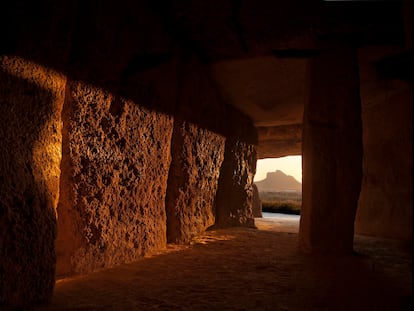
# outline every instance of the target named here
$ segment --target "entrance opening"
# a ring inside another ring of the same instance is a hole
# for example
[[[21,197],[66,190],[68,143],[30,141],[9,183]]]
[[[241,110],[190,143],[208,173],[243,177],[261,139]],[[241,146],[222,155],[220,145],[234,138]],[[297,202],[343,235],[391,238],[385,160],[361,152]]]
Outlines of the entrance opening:
[[[258,160],[254,182],[257,188],[262,209],[262,217],[288,217],[285,215],[300,215],[302,200],[302,155],[298,156],[289,156],[277,158],[270,158]]]

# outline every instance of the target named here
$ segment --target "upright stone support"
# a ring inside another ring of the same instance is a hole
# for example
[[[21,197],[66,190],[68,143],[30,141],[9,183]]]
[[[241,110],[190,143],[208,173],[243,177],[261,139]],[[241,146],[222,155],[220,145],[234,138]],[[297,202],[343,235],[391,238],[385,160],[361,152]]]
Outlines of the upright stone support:
[[[216,200],[216,227],[230,227],[235,226],[250,227],[254,227],[253,202],[253,179],[256,168],[256,149],[255,145],[230,138],[227,138],[226,142],[224,160],[221,169]]]
[[[172,140],[172,160],[170,168],[166,198],[167,228],[167,241],[173,243],[187,243],[195,236],[203,232],[215,223],[214,204],[214,200],[217,189],[220,169],[224,156],[225,137],[187,122],[179,120],[175,120],[174,129]]]
[[[165,200],[169,167],[171,160],[170,146],[173,129],[173,117],[146,108],[133,101],[114,95],[107,91],[87,84],[81,81],[68,81],[66,88],[66,97],[62,115],[63,127],[63,144],[61,190],[58,208],[58,234],[56,242],[57,260],[57,275],[62,276],[81,273],[88,273],[95,270],[133,261],[155,250],[166,247],[166,223]]]
[[[301,249],[306,252],[341,253],[351,253],[353,248],[354,222],[361,185],[362,173],[362,130],[358,67],[356,52],[353,48],[339,44],[333,44],[324,47],[319,55],[310,61],[309,72],[309,97],[305,104],[303,127],[302,167],[303,173],[303,197],[299,236]]]
[[[166,196],[167,232],[167,243],[188,243],[195,236],[203,232],[215,223],[215,207],[214,202],[217,190],[221,166],[224,158],[225,140],[225,135],[218,129],[218,125],[223,117],[223,108],[224,104],[208,75],[207,67],[194,56],[188,56],[183,52],[180,59],[179,68],[176,109],[171,145],[171,151],[172,161],[169,169],[168,184]]]
[[[358,50],[358,57],[360,62],[363,139],[364,150],[363,159],[363,177],[355,223],[355,233],[360,234],[382,237],[402,239],[410,241],[413,237],[413,104],[413,91],[412,82],[388,77],[378,69],[378,64],[382,65],[384,61],[394,60],[389,64],[394,72],[398,72],[397,58],[388,55],[398,55],[395,47],[383,47],[381,51],[376,47],[365,47]]]
[[[8,56],[0,55],[0,310],[26,310],[27,306],[46,301],[51,297],[54,288],[56,256],[54,246],[57,228],[56,215],[56,208],[59,197],[59,185],[62,137],[60,116],[64,100],[66,77],[51,69],[16,56]]]
[[[258,187],[254,184],[252,185],[253,189],[253,216],[256,218],[261,218],[263,217],[262,212],[262,203],[260,198],[259,195]]]

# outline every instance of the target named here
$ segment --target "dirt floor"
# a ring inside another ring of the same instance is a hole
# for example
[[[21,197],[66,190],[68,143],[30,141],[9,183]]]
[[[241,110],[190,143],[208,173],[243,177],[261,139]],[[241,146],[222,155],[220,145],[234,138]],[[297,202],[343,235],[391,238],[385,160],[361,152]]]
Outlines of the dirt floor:
[[[301,254],[297,248],[298,217],[256,219],[257,229],[237,228],[209,231],[186,246],[169,245],[167,249],[134,263],[121,266],[87,275],[57,281],[54,296],[50,304],[35,310],[412,310],[412,247],[398,241],[355,236],[355,255],[347,257],[324,257]]]

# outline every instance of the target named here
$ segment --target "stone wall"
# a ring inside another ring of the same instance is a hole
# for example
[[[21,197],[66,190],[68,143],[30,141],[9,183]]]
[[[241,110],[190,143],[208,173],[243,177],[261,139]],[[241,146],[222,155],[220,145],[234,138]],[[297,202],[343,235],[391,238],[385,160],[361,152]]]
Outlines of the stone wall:
[[[18,308],[27,301],[45,301],[51,296],[54,285],[54,276],[56,259],[54,245],[56,234],[56,208],[59,197],[59,185],[62,136],[60,114],[63,106],[66,80],[65,76],[45,67],[16,56],[0,56],[0,259],[0,309],[3,304]]]
[[[362,171],[362,132],[361,109],[359,90],[359,76],[356,50],[351,46],[334,42],[322,42],[319,56],[310,59],[309,74],[309,99],[305,104],[303,127],[302,159],[303,177],[303,196],[300,221],[299,238],[300,247],[304,252],[351,254],[353,250],[354,222],[361,187]]]
[[[63,120],[65,126],[61,184],[62,194],[58,209],[58,224],[59,232],[57,241],[58,263],[57,274],[88,272],[113,265],[132,261],[155,249],[166,246],[166,230],[165,197],[170,159],[170,145],[173,123],[172,117],[143,108],[137,104],[81,82],[72,81],[68,85]]]
[[[148,2],[126,1],[95,4],[91,2],[67,1],[57,4],[49,2],[28,5],[8,4],[5,11],[11,17],[7,22],[5,44],[1,46],[0,107],[1,171],[0,206],[0,307],[31,305],[51,298],[56,273],[58,277],[87,272],[131,261],[153,250],[165,247],[167,240],[183,243],[215,223],[220,213],[221,225],[252,225],[251,203],[257,136],[252,121],[221,98],[209,76],[206,64],[199,64],[200,52],[191,40],[168,27],[170,16]],[[174,210],[180,213],[175,224],[172,215]],[[217,200],[216,194],[220,184],[223,188]],[[236,194],[234,202],[226,197]]]
[[[225,157],[221,169],[216,202],[216,227],[241,226],[254,227],[253,204],[253,181],[256,165],[256,150],[255,146],[247,143],[235,140],[226,139]]]
[[[364,151],[363,162],[363,168],[364,174],[355,225],[355,233],[378,236],[412,240],[412,135],[412,105],[413,101],[412,82],[404,80],[404,75],[397,75],[407,70],[403,62],[397,60],[405,55],[400,49],[392,46],[385,46],[380,49],[364,48],[359,50],[360,68]],[[387,72],[394,73],[391,77]]]
[[[210,131],[200,128],[193,124],[176,120],[174,128],[174,136],[172,142],[172,149],[173,161],[170,168],[166,207],[167,207],[167,220],[168,242],[183,243],[187,242],[196,235],[204,231],[215,223],[214,202],[220,169],[224,156],[224,148],[225,138]]]
[[[67,87],[65,104],[62,116],[64,126],[61,189],[61,197],[58,209],[57,276],[87,272],[131,261],[156,249],[165,247],[166,242],[184,243],[214,224],[216,220],[215,199],[227,141],[234,143],[237,157],[229,160],[243,176],[236,183],[230,182],[230,187],[237,186],[238,198],[237,214],[228,213],[227,217],[232,217],[231,225],[244,224],[251,220],[251,189],[247,186],[251,184],[255,162],[253,145],[245,143],[243,135],[255,137],[255,131],[249,119],[221,101],[203,66],[196,61],[187,60],[179,62],[178,66],[187,76],[178,83],[174,82],[176,66],[174,61],[134,75],[128,83],[138,85],[151,85],[153,90],[149,93],[138,88],[129,99],[81,81],[70,81]],[[168,99],[173,114],[163,113],[161,108],[168,105]],[[233,174],[226,177],[234,180]],[[248,156],[243,155],[248,150]]]
[[[188,243],[192,237],[204,231],[215,223],[214,202],[220,168],[224,155],[224,149],[225,137],[219,133],[218,123],[220,116],[219,112],[223,105],[206,72],[206,66],[190,56],[184,60],[183,56],[180,61],[180,69],[172,143],[172,161],[169,175],[166,206],[167,216],[167,238],[169,242],[178,243]]]
[[[143,70],[129,72],[117,63],[108,69],[115,75],[104,75],[100,80],[89,79],[89,67],[82,71],[78,63],[72,73],[60,73],[23,58],[1,56],[1,97],[2,129],[1,142],[2,153],[1,170],[1,241],[0,245],[1,305],[17,306],[39,302],[51,298],[55,278],[92,271],[132,261],[152,251],[166,246],[168,232],[168,241],[184,243],[217,222],[216,214],[221,213],[221,225],[253,225],[251,206],[252,191],[251,186],[254,174],[256,133],[251,120],[223,101],[210,81],[206,70],[200,70],[200,65],[186,59],[181,60],[178,68],[176,59],[163,61]],[[183,66],[190,71],[195,70],[186,80],[178,81],[177,73]],[[217,205],[230,193],[237,193],[237,199],[229,205]],[[216,194],[220,183],[226,187],[216,203]],[[200,89],[194,88],[194,82],[197,78],[204,87]],[[227,159],[224,168],[222,164],[226,154]]]
[[[70,35],[74,20],[72,15],[74,3],[69,1],[60,3],[48,2],[8,2],[3,3],[0,33],[1,38],[0,51],[0,248],[0,309],[18,309],[34,303],[50,299],[54,287],[56,259],[54,243],[57,232],[56,209],[59,198],[59,186],[62,138],[61,111],[64,103],[66,75],[60,70],[67,60],[70,48]],[[51,12],[59,12],[59,14],[48,14]]]
[[[240,154],[249,149],[237,149],[237,157],[227,156],[227,165],[236,167],[236,176],[239,172],[244,175],[237,184],[233,182],[234,176],[223,172],[225,157],[225,145],[237,144],[251,145],[245,141],[255,141],[256,133],[250,119],[224,102],[219,91],[209,75],[208,66],[193,58],[181,62],[180,72],[181,76],[179,86],[177,107],[172,144],[172,161],[169,178],[167,196],[167,229],[169,242],[184,243],[216,223],[220,217],[223,226],[230,225],[245,224],[250,215],[244,208],[251,209],[250,202],[250,187],[252,168],[255,164],[255,160]],[[227,212],[218,216],[220,209],[216,209],[216,193],[219,187],[219,177],[222,184],[227,184],[234,188],[228,188],[226,194],[233,193],[240,193],[236,204],[240,204],[237,216],[226,210],[232,205],[222,206]],[[238,219],[229,221],[229,217]]]
[[[216,199],[216,227],[241,226],[254,227],[253,204],[253,180],[256,170],[257,150],[257,133],[250,120],[231,108],[232,113],[228,115],[227,123],[230,131],[234,132],[232,136],[228,136],[226,140],[224,158],[220,173],[219,184]]]

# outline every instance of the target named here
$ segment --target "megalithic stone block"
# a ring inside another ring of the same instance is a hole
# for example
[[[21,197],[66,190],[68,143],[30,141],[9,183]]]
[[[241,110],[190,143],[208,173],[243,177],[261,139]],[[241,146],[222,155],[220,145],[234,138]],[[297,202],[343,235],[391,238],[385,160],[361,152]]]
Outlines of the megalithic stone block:
[[[58,275],[90,272],[94,270],[133,261],[154,250],[166,247],[166,226],[165,197],[169,167],[171,159],[170,145],[174,119],[168,115],[147,109],[134,102],[79,81],[70,81],[68,85],[65,105],[62,116],[64,122],[61,191],[61,195],[58,207],[58,235],[56,243]]]
[[[362,132],[361,107],[359,89],[359,77],[356,51],[353,47],[338,43],[331,43],[322,45],[320,55],[310,60],[308,82],[308,99],[305,104],[303,127],[302,169],[303,173],[303,197],[300,226],[300,248],[306,252],[343,253],[350,253],[353,249],[354,221],[360,192],[362,175]]]

